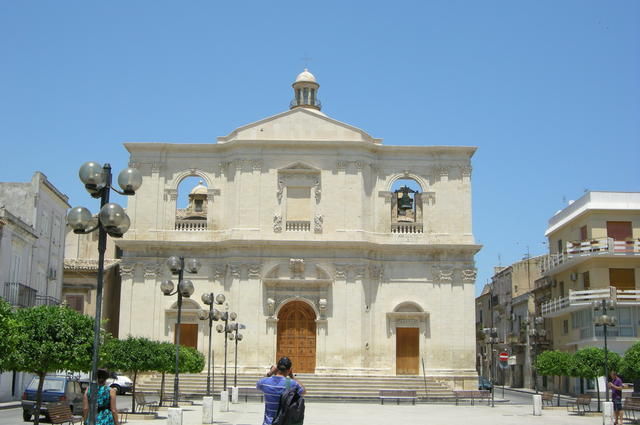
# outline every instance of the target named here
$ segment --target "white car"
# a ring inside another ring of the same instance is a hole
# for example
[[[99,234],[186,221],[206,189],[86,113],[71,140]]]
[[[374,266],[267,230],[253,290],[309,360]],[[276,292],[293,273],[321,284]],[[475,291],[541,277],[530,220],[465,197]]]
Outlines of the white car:
[[[112,372],[106,382],[106,385],[117,390],[117,394],[121,395],[132,392],[133,388],[133,381],[129,377],[120,374],[116,372]]]

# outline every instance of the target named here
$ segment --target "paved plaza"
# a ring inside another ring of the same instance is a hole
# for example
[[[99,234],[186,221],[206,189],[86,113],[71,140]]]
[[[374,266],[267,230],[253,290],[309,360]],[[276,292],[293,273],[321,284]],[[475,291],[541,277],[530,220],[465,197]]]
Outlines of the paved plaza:
[[[504,425],[551,424],[555,425],[574,424],[593,425],[602,423],[602,416],[577,416],[567,413],[566,409],[545,409],[542,416],[532,416],[532,406],[503,404],[492,408],[486,405],[464,406],[428,404],[412,405],[408,404],[394,405],[385,405],[362,403],[332,403],[312,402],[307,403],[305,425],[326,425],[339,424],[360,425],[393,424],[406,425],[443,424]],[[231,412],[215,412],[214,423],[220,425],[262,425],[263,403],[242,403],[231,406]],[[183,425],[200,425],[202,421],[202,405],[184,407]],[[162,419],[152,420],[129,420],[128,424],[136,425],[167,424],[166,411],[161,411]],[[218,409],[218,402],[215,402],[214,408]]]

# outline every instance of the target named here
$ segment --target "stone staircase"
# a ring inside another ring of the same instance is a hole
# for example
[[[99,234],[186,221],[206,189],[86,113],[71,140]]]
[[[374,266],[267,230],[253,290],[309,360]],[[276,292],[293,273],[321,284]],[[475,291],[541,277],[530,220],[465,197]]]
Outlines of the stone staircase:
[[[307,390],[305,398],[314,400],[333,401],[378,401],[379,389],[406,389],[417,390],[417,395],[421,401],[453,401],[453,392],[444,384],[439,382],[432,378],[427,377],[426,393],[424,377],[417,376],[339,376],[304,374],[297,374],[297,377]],[[180,393],[189,398],[199,398],[206,394],[207,374],[180,374]],[[142,376],[137,384],[137,390],[147,392],[160,392],[161,374]],[[249,374],[238,374],[238,387],[254,387],[260,376]],[[223,387],[223,378],[217,373],[214,380],[213,393],[218,396]],[[165,392],[173,392],[173,375],[167,374],[165,378]],[[230,388],[233,384],[233,373],[227,376],[227,384]]]

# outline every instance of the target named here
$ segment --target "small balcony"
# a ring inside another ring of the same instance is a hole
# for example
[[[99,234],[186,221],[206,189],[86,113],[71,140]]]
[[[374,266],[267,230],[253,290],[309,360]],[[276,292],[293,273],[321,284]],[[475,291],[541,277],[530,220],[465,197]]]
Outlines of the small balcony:
[[[175,224],[175,230],[180,231],[192,232],[207,231],[207,224],[206,220],[177,220]]]
[[[391,223],[391,233],[401,233],[408,234],[419,233],[423,233],[423,223],[414,223],[408,222],[404,223],[400,222],[398,223]]]
[[[591,308],[593,301],[600,301],[604,299],[612,299],[616,300],[618,305],[625,306],[623,305],[636,306],[640,305],[640,290],[619,290],[613,286],[609,288],[577,291],[569,290],[569,296],[565,297],[556,298],[542,304],[541,307],[543,317],[548,318],[555,317],[573,312],[585,308]]]
[[[4,299],[13,306],[23,308],[31,307],[36,305],[37,290],[21,283],[13,282],[5,282],[2,294]]]
[[[309,232],[311,228],[311,226],[310,221],[306,221],[288,220],[285,227],[286,231],[299,232]]]
[[[35,300],[35,305],[40,306],[40,305],[44,305],[51,306],[60,305],[60,300],[54,297],[50,296],[42,296],[36,295]]]
[[[640,240],[633,240],[619,241],[612,238],[601,238],[587,241],[567,241],[565,252],[558,254],[549,254],[543,257],[539,263],[540,274],[544,275],[552,272],[557,273],[575,265],[585,259],[597,257],[603,257],[610,256],[614,257],[625,256],[640,256]]]

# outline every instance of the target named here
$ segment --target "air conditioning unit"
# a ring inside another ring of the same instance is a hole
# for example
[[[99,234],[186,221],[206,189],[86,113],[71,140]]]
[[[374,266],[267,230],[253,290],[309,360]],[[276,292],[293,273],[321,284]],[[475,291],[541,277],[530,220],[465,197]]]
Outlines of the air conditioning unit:
[[[575,281],[574,282],[578,280],[578,274],[576,273],[571,273],[570,276],[571,281]]]

